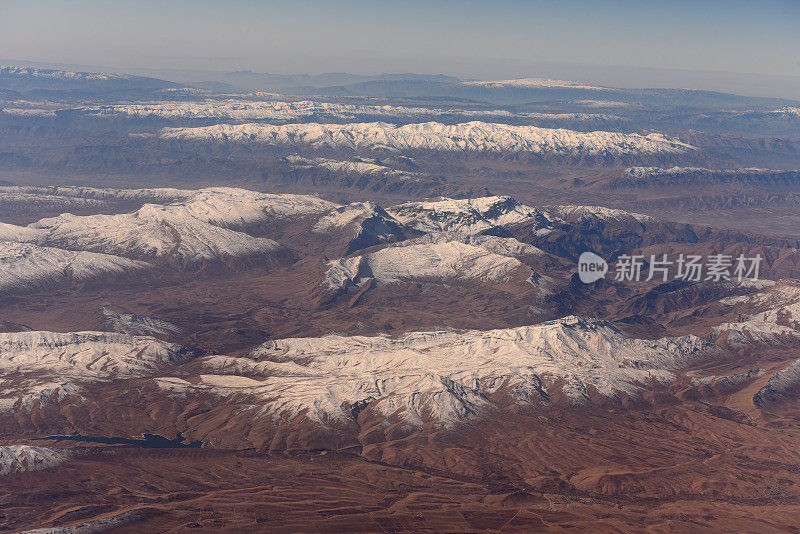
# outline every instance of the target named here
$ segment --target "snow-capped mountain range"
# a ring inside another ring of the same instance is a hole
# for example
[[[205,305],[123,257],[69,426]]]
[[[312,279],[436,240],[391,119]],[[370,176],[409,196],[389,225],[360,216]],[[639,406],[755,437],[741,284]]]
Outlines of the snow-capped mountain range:
[[[311,169],[324,169],[333,172],[340,172],[346,174],[359,176],[368,175],[385,175],[412,180],[424,175],[421,173],[403,171],[379,164],[372,160],[365,158],[356,158],[353,160],[340,160],[329,158],[316,157],[314,158],[306,158],[295,155],[291,155],[284,158],[295,168],[300,169],[304,168]]]
[[[492,409],[493,397],[502,387],[519,403],[548,402],[551,389],[557,382],[570,402],[587,402],[593,390],[606,397],[622,393],[636,395],[642,385],[652,381],[668,383],[675,379],[674,369],[688,366],[719,349],[695,336],[651,341],[628,339],[607,322],[571,317],[527,327],[479,332],[417,332],[398,338],[332,336],[271,341],[254,350],[249,358],[209,357],[202,365],[215,375],[202,375],[197,385],[176,378],[159,380],[160,385],[171,392],[186,394],[202,391],[225,395],[243,394],[272,400],[265,408],[276,417],[307,417],[317,422],[346,421],[353,417],[348,408],[366,404],[386,418],[396,417],[417,426],[430,422],[449,426]]]
[[[232,188],[210,188],[193,191],[172,189],[106,190],[87,188],[55,188],[6,187],[2,191],[6,201],[39,206],[44,196],[53,207],[76,201],[96,201],[112,207],[115,200],[144,202],[138,210],[128,213],[85,215],[66,214],[43,218],[27,226],[0,223],[0,241],[6,244],[0,251],[0,292],[47,288],[73,282],[110,279],[121,275],[147,272],[170,267],[191,268],[209,263],[225,263],[229,260],[267,258],[271,263],[286,247],[263,234],[273,221],[310,219],[309,236],[323,241],[341,235],[345,247],[331,250],[345,257],[365,248],[396,243],[403,245],[331,261],[325,283],[338,288],[371,278],[380,284],[406,280],[513,280],[535,277],[518,259],[522,256],[534,256],[542,251],[509,237],[501,238],[477,235],[523,223],[538,236],[545,236],[569,220],[592,218],[610,221],[628,218],[647,222],[650,218],[599,207],[561,206],[541,208],[526,206],[509,197],[485,197],[459,200],[446,198],[400,204],[385,209],[373,203],[356,202],[344,206],[312,196],[268,194]],[[246,232],[260,227],[258,236]]]
[[[272,254],[281,247],[274,240],[248,235],[239,229],[273,218],[324,213],[339,206],[316,197],[297,195],[272,195],[231,188],[212,188],[197,191],[161,190],[104,191],[95,189],[65,189],[63,198],[68,202],[73,199],[140,198],[151,200],[162,198],[166,204],[145,204],[135,212],[110,215],[101,214],[80,216],[66,213],[57,217],[45,218],[24,227],[0,222],[0,241],[4,245],[0,251],[0,291],[51,285],[63,281],[82,281],[150,269],[152,262],[173,261],[185,266],[203,262]],[[15,193],[13,188],[5,188],[7,198],[16,196],[17,201],[37,203],[41,200],[26,187]],[[49,197],[61,198],[61,190],[50,191]]]
[[[440,232],[452,232],[466,234],[476,234],[500,226],[516,224],[526,221],[534,221],[545,231],[552,229],[553,221],[539,209],[521,204],[511,197],[503,196],[492,196],[473,199],[434,199],[426,201],[405,203],[390,207],[387,211],[400,222],[425,233]]]
[[[737,185],[791,185],[800,183],[800,170],[780,170],[756,168],[726,169],[710,169],[695,167],[676,167],[669,168],[647,167],[634,167],[626,169],[622,175],[609,182],[609,187],[622,188],[628,187],[641,188],[679,186]]]
[[[151,266],[144,262],[107,254],[68,250],[24,242],[16,242],[9,240],[0,240],[0,293],[10,290],[41,289],[59,285],[69,282],[77,282],[109,278],[123,274],[147,271]]]
[[[105,306],[99,309],[97,326],[114,332],[89,331],[62,333],[35,330],[0,333],[0,413],[20,415],[57,408],[78,398],[92,403],[100,390],[113,387],[120,396],[145,395],[153,402],[180,405],[195,402],[213,409],[236,404],[239,418],[274,426],[290,421],[309,422],[317,427],[354,429],[361,417],[401,423],[412,428],[435,426],[451,427],[509,405],[620,403],[674,383],[707,384],[688,372],[708,361],[725,359],[730,352],[799,341],[797,316],[800,294],[794,284],[762,282],[730,289],[745,294],[714,303],[720,310],[738,310],[739,322],[722,323],[705,337],[690,335],[643,339],[597,319],[574,316],[524,326],[486,330],[439,330],[365,336],[332,334],[316,337],[273,339],[253,349],[219,353],[197,351],[174,341],[187,342],[181,327],[164,320]],[[309,289],[361,294],[369,281],[378,293],[408,282],[438,292],[442,286],[486,283],[541,297],[526,304],[550,305],[549,287],[560,283],[548,276],[547,265],[564,259],[510,236],[521,228],[545,247],[549,236],[577,223],[647,227],[655,222],[650,217],[596,206],[526,206],[509,197],[441,198],[383,207],[366,201],[343,205],[304,195],[270,195],[237,189],[212,188],[195,191],[159,190],[110,192],[68,189],[64,198],[101,198],[115,194],[148,202],[132,213],[47,217],[28,226],[0,225],[5,254],[0,264],[0,280],[7,286],[21,286],[19,271],[46,281],[70,269],[73,277],[83,279],[161,268],[158,259],[243,257],[285,246],[277,240],[246,233],[253,228],[286,227],[310,240],[343,235],[350,250],[310,266]],[[762,398],[780,394],[794,383],[794,368],[774,370]],[[181,422],[191,439],[222,440],[219,433]]]
[[[31,77],[49,79],[80,80],[80,81],[89,80],[125,80],[137,78],[134,76],[112,73],[81,72],[47,69],[43,69],[32,67],[4,66],[0,65],[0,75],[5,76]]]
[[[505,110],[446,109],[426,107],[354,104],[305,100],[301,101],[285,101],[275,100],[267,101],[236,99],[208,99],[198,102],[162,101],[134,104],[124,104],[69,108],[90,115],[108,116],[153,117],[172,119],[214,119],[222,121],[296,121],[318,118],[342,120],[352,120],[362,117],[388,117],[402,119],[425,117],[434,117],[488,119],[501,119],[566,121],[589,124],[609,122],[625,122],[624,118],[613,115],[596,113],[553,113],[513,112]],[[31,109],[22,111],[34,112],[39,110]]]
[[[105,332],[84,332],[62,333],[33,331],[29,332],[0,333],[0,369],[5,373],[31,373],[48,372],[62,376],[120,378],[149,375],[187,359],[187,351],[180,346],[164,342],[155,338]]]
[[[154,78],[115,73],[79,72],[30,67],[10,66],[0,66],[0,88],[26,92],[31,91],[87,91],[91,92],[139,91],[143,90],[147,94],[151,94],[156,90],[178,87],[178,84]]]
[[[609,323],[586,318],[570,317],[537,325],[502,330],[417,332],[398,338],[331,335],[319,338],[299,338],[270,341],[242,357],[208,356],[190,363],[201,374],[193,381],[172,374],[192,356],[186,349],[153,338],[96,332],[62,334],[43,332],[0,334],[0,368],[6,373],[34,373],[36,386],[17,381],[15,386],[0,383],[1,409],[25,410],[36,402],[59,402],[60,398],[79,394],[90,382],[149,376],[167,394],[251,398],[271,417],[306,417],[319,424],[352,419],[351,407],[368,404],[386,418],[398,417],[414,426],[430,422],[448,426],[490,410],[501,389],[511,395],[511,402],[548,403],[557,388],[569,403],[588,402],[593,394],[610,397],[623,393],[634,397],[649,382],[667,384],[676,378],[675,371],[702,361],[720,349],[708,341],[692,336],[654,340],[629,339]]]
[[[520,88],[564,88],[594,90],[607,90],[610,88],[588,85],[577,82],[550,79],[546,78],[519,78],[515,79],[488,81],[465,81],[460,83],[466,86],[474,86],[492,88],[519,87]]]
[[[774,285],[764,281],[762,290],[755,293],[721,299],[721,304],[732,307],[745,306],[751,313],[740,314],[737,322],[721,324],[714,329],[714,335],[728,346],[737,347],[744,347],[760,344],[779,345],[796,340],[800,340],[800,287],[788,280]]]
[[[545,404],[554,402],[585,403],[597,398],[615,399],[622,395],[633,398],[654,385],[667,386],[683,375],[681,371],[724,356],[724,346],[730,346],[730,331],[736,329],[753,345],[772,341],[747,334],[749,328],[783,319],[768,310],[778,309],[783,318],[785,308],[775,302],[797,301],[796,286],[765,286],[753,293],[720,301],[729,306],[751,305],[754,310],[771,305],[764,316],[755,314],[742,325],[725,325],[706,339],[691,335],[640,340],[624,334],[612,324],[594,319],[571,316],[530,326],[493,330],[413,332],[399,337],[329,335],[316,338],[288,338],[269,341],[242,356],[218,355],[201,357],[180,346],[149,337],[93,332],[68,333],[30,332],[0,334],[0,370],[32,377],[33,381],[0,381],[0,409],[28,411],[36,403],[55,403],[80,393],[93,381],[147,379],[169,398],[224,398],[258,408],[247,417],[267,417],[273,420],[307,419],[318,425],[347,425],[366,407],[371,415],[416,426],[431,424],[449,426],[486,414],[508,403]],[[778,395],[797,384],[796,363],[774,373],[759,398]],[[708,380],[683,377],[700,385]]]
[[[192,140],[234,143],[253,143],[283,147],[365,151],[384,150],[403,152],[426,151],[448,152],[553,154],[559,156],[624,156],[647,155],[679,155],[688,154],[696,150],[693,146],[657,133],[642,135],[600,131],[587,133],[561,129],[551,129],[474,121],[453,125],[431,122],[398,126],[384,122],[339,124],[321,124],[317,123],[277,125],[258,124],[220,125],[191,128],[168,128],[161,130],[161,139]]]

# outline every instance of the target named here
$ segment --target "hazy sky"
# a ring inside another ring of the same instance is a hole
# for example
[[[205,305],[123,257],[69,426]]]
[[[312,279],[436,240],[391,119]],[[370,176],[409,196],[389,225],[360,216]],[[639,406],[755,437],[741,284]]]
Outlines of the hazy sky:
[[[444,0],[383,2],[351,0],[332,2],[310,1],[103,0],[41,1],[33,0],[0,0],[0,58],[104,66],[119,68],[250,70],[277,73],[345,71],[366,74],[389,72],[442,73],[471,78],[495,78],[573,73],[575,78],[610,83],[621,76],[620,82],[650,85],[647,72],[632,67],[770,75],[768,80],[800,76],[800,0],[676,0],[454,1]],[[654,82],[665,79],[652,73]],[[682,86],[678,78],[672,86]]]

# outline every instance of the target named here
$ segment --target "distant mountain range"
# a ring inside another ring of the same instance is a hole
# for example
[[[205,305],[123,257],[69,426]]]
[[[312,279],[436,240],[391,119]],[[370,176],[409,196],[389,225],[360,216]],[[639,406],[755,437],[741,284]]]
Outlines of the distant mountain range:
[[[331,97],[364,97],[443,100],[511,105],[567,101],[612,102],[660,107],[718,107],[756,109],[797,104],[789,99],[750,97],[717,92],[687,89],[626,89],[539,78],[492,81],[466,81],[450,76],[407,73],[366,76],[347,73],[303,74],[274,74],[249,71],[184,73],[180,78],[196,78],[192,81],[175,82],[153,77],[124,74],[86,72],[38,68],[33,66],[0,66],[0,97],[15,98],[21,96],[106,96],[136,98],[148,98],[165,90],[188,87],[221,93],[238,93],[261,91],[300,95],[315,95]]]
[[[0,66],[0,95],[5,92],[36,96],[57,96],[65,94],[76,95],[84,94],[122,97],[128,94],[138,94],[172,88],[180,88],[179,84],[155,78],[123,74],[78,72],[27,67]]]

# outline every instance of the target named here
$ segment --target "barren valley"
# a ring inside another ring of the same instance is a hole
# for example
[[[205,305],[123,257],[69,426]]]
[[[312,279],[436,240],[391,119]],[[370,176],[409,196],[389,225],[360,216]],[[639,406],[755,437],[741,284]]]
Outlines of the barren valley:
[[[475,81],[444,77],[373,79],[314,86],[239,74],[222,91],[141,77],[3,66],[0,82],[0,530],[12,532],[443,532],[742,532],[795,531],[800,510],[800,359],[800,215],[800,116],[797,102],[690,90],[618,88],[542,79]],[[728,260],[723,275],[686,276],[683,259]],[[608,262],[606,275],[584,284],[578,266],[587,251]],[[757,271],[737,272],[737,261],[759,258]],[[636,277],[622,275],[630,258],[641,258]]]

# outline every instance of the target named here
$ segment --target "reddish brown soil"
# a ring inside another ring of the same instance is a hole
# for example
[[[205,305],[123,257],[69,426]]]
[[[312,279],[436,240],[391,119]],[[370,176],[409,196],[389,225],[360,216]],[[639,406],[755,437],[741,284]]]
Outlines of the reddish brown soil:
[[[601,532],[741,532],[794,531],[800,508],[800,425],[795,404],[764,413],[745,400],[757,383],[740,394],[714,400],[713,406],[665,397],[648,408],[518,411],[502,413],[453,432],[428,430],[401,440],[380,441],[346,452],[257,453],[253,451],[96,447],[75,449],[75,458],[55,469],[5,476],[0,491],[0,528],[14,531],[37,526],[67,526],[141,510],[115,532],[181,532],[186,530],[236,532],[562,532],[567,530]]]

